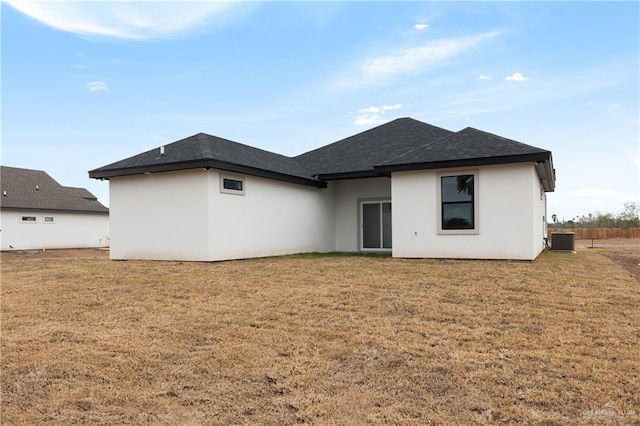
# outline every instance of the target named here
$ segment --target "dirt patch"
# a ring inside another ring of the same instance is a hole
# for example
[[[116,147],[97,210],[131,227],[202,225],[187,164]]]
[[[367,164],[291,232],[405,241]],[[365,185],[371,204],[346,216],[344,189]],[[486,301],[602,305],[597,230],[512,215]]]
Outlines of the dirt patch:
[[[640,282],[640,250],[630,250],[626,251],[620,250],[615,250],[610,253],[607,253],[606,256],[625,269],[638,281]]]

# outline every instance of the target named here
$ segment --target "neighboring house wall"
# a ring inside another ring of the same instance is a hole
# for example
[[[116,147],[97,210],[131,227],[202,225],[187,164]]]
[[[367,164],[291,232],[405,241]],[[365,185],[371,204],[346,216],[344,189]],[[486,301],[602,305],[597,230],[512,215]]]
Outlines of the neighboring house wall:
[[[391,179],[386,177],[380,177],[378,178],[355,179],[332,181],[328,185],[335,189],[335,250],[343,252],[352,252],[359,251],[361,246],[360,241],[360,204],[362,201],[385,200],[391,200]]]
[[[275,180],[246,175],[223,172],[212,169],[208,172],[210,187],[210,197],[209,216],[210,226],[209,239],[211,243],[209,260],[225,260],[309,252],[328,252],[334,249],[333,197],[331,188],[323,189]],[[244,195],[220,192],[220,175],[233,179],[243,180]]]
[[[84,248],[107,247],[109,243],[109,214],[67,212],[36,210],[14,210],[2,209],[0,227],[1,250],[55,249],[60,248]],[[23,217],[28,218],[35,218],[35,221],[27,220],[23,221]]]
[[[251,176],[222,172],[215,170],[192,169],[183,171],[116,177],[110,178],[111,234],[111,259],[193,260],[198,261],[225,260],[316,251],[332,251],[334,246],[333,227],[333,207],[331,191]],[[243,181],[243,195],[221,192],[220,173],[225,177]]]
[[[439,234],[439,218],[441,207],[439,200],[439,177],[444,170],[429,170],[392,173],[393,215],[393,256],[398,257],[505,259],[532,260],[543,250],[542,220],[545,200],[540,200],[540,184],[533,165],[529,163],[512,164],[448,170],[458,174],[477,173],[476,189],[477,217],[478,232],[474,234]]]

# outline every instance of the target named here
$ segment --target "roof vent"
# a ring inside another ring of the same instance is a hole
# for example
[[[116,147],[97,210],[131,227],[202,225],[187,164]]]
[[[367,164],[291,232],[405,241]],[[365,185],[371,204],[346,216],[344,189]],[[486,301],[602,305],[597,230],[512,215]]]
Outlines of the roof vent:
[[[165,148],[166,147],[162,146],[159,148],[160,152],[160,156],[163,156],[165,153]]]
[[[39,185],[36,185],[35,188],[37,190],[39,190]]]
[[[5,189],[3,192],[3,196],[7,196],[7,192]]]

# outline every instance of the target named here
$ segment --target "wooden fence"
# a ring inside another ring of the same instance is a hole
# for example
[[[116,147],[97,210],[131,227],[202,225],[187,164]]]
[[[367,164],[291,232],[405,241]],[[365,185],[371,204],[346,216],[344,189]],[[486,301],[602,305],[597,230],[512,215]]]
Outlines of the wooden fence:
[[[640,238],[640,228],[572,228],[550,228],[548,230],[548,237],[551,238],[551,233],[562,232],[570,232],[575,234],[575,239],[602,239],[625,238]]]

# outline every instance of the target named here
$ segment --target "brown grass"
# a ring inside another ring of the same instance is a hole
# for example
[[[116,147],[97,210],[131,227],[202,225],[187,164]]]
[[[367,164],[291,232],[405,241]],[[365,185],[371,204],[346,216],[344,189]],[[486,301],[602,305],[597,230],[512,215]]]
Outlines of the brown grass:
[[[630,249],[580,249],[578,254],[546,252],[535,262],[416,260],[369,257],[310,255],[215,263],[109,261],[107,252],[88,250],[47,251],[34,254],[2,253],[2,377],[2,424],[351,424],[374,423],[409,424],[640,424],[640,282],[632,275],[640,255]]]

